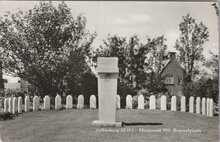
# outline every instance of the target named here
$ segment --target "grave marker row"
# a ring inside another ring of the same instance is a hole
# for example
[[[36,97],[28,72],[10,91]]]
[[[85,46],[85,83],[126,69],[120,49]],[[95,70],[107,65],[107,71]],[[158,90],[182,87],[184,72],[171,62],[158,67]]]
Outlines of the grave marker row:
[[[213,99],[209,99],[208,97],[206,102],[206,98],[202,98],[202,104],[201,103],[201,98],[199,97],[196,98],[196,107],[194,107],[194,97],[191,96],[189,99],[189,111],[190,113],[194,113],[194,109],[196,109],[196,113],[198,114],[202,113],[202,115],[206,115],[210,117],[214,116],[213,115]],[[166,96],[162,95],[160,99],[160,109],[163,110],[167,110],[167,101]],[[151,95],[149,101],[149,109],[156,109],[156,99],[154,95]],[[184,96],[182,96],[180,102],[180,111],[182,112],[186,112],[186,97]],[[176,96],[172,96],[171,99],[171,110],[173,111],[177,111],[177,98]],[[126,100],[126,109],[132,109],[132,97],[131,95],[127,95]],[[144,109],[144,99],[143,95],[139,95],[138,98],[138,109]],[[202,107],[200,106],[202,105]],[[200,108],[201,107],[201,110]]]
[[[206,115],[210,117],[214,116],[213,115],[213,99],[207,98],[207,99],[203,97],[202,100],[198,97],[196,98],[195,105],[196,107],[194,108],[194,102],[194,97],[191,96],[189,99],[189,112],[194,114],[194,110],[195,108],[195,113],[198,114]],[[11,98],[5,98],[4,103],[4,112],[10,112],[14,114],[17,113],[22,113],[22,98],[20,97],[17,98],[15,97]],[[161,110],[167,110],[167,99],[165,95],[162,95],[160,99],[160,104]],[[186,112],[186,97],[182,95],[180,102],[180,111],[182,112]],[[156,99],[154,95],[151,95],[149,101],[149,109],[156,109]],[[68,109],[72,108],[73,104],[73,99],[71,95],[66,96],[66,109]],[[55,98],[55,110],[60,110],[62,106],[61,103],[61,98],[58,94]],[[26,96],[25,99],[24,105],[24,109],[25,113],[30,111],[30,100],[29,96]],[[172,96],[171,101],[171,110],[173,111],[177,111],[177,98],[176,96]],[[84,107],[84,99],[83,95],[79,95],[78,98],[77,108],[79,109],[83,109]],[[46,110],[50,110],[50,97],[45,95],[44,99],[44,103],[43,108]],[[38,96],[34,96],[33,101],[33,111],[37,111],[39,108],[39,98]],[[144,96],[139,94],[138,99],[138,109],[144,109]],[[132,97],[131,95],[127,95],[126,100],[126,109],[132,109]],[[90,98],[90,108],[92,109],[96,109],[96,99],[95,95],[91,95]],[[120,97],[118,94],[116,97],[116,109],[120,109],[121,107],[120,100],[121,102]]]

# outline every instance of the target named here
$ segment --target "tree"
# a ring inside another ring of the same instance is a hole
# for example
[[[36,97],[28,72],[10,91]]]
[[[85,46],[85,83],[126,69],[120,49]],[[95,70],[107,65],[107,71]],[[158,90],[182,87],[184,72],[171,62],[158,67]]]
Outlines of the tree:
[[[190,95],[193,87],[193,79],[198,75],[199,71],[199,65],[203,60],[204,62],[204,57],[202,53],[204,43],[209,40],[208,39],[209,35],[208,28],[201,22],[198,24],[194,18],[193,18],[188,14],[185,16],[183,16],[183,20],[179,25],[180,35],[179,39],[176,42],[175,48],[179,51],[179,61],[182,66],[183,66],[184,70],[183,85],[184,87],[183,92],[188,96]]]
[[[119,74],[118,93],[123,96],[130,94],[135,95],[140,89],[147,89],[150,91],[156,90],[160,91],[160,88],[165,86],[162,86],[162,79],[158,79],[159,83],[155,83],[153,87],[151,84],[155,78],[160,77],[159,74],[164,64],[164,58],[166,51],[166,47],[164,44],[165,38],[162,36],[152,39],[147,39],[148,42],[145,44],[140,43],[139,39],[136,35],[129,38],[129,41],[124,37],[118,37],[117,35],[111,36],[109,35],[107,39],[103,41],[103,45],[95,51],[91,57],[91,59],[95,64],[96,67],[97,57],[118,57]],[[151,77],[157,75],[157,77]]]
[[[79,81],[83,73],[90,70],[85,61],[85,58],[90,49],[91,44],[95,38],[95,34],[89,33],[86,29],[86,19],[84,16],[80,15],[75,18],[72,17],[70,8],[63,2],[56,7],[52,6],[52,2],[40,2],[38,5],[26,12],[20,11],[14,14],[7,12],[5,16],[0,18],[0,45],[3,49],[2,53],[3,57],[3,66],[5,71],[15,75],[27,81],[35,86],[41,95],[45,95],[47,94],[54,95],[59,92],[68,92],[76,90],[80,84]]]
[[[3,78],[2,65],[2,61],[0,59],[0,95],[1,97],[4,91],[4,82]]]
[[[209,90],[210,98],[211,96],[216,104],[217,104],[219,99],[219,57],[218,55],[213,53],[214,52],[210,52],[211,56],[212,55],[211,59],[206,61],[205,66],[210,69],[211,69],[212,73],[212,79],[209,79],[209,86],[210,90],[209,88],[210,92]]]

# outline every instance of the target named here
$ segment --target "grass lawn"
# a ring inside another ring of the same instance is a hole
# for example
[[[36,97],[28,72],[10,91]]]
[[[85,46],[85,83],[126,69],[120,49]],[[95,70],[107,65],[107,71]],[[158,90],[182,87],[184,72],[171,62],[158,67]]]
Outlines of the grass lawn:
[[[126,123],[162,123],[162,125],[131,125],[120,128],[96,128],[91,126],[92,121],[98,119],[98,110],[92,110],[88,109],[78,110],[70,109],[72,110],[52,111],[43,111],[24,113],[12,120],[0,121],[0,135],[3,141],[4,142],[11,142],[15,141],[22,142],[50,142],[54,141],[61,142],[152,142],[177,142],[181,141],[188,142],[217,142],[219,130],[218,127],[218,117],[213,117],[211,118],[200,115],[181,112],[164,111],[156,110],[127,110],[125,109],[117,110],[117,121],[122,121]],[[175,132],[174,129],[183,130],[183,131],[190,129],[198,132]]]

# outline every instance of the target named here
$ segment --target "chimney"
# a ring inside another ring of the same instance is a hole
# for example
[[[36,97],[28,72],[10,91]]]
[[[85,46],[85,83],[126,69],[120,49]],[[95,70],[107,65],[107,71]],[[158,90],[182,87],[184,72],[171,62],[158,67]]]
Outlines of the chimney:
[[[176,52],[170,52],[170,60],[174,61],[176,58]]]

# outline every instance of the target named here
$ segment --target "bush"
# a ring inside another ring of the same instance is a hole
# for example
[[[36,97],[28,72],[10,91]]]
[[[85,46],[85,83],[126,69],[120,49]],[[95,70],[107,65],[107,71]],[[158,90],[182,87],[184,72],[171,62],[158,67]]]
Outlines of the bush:
[[[132,107],[133,109],[137,109],[138,105],[138,96],[137,95],[133,97],[132,100]]]
[[[219,102],[218,104],[214,103],[214,113],[213,111],[214,115],[213,113],[214,116],[219,116]]]
[[[0,121],[13,119],[14,115],[12,113],[8,112],[0,112]]]

